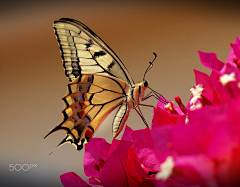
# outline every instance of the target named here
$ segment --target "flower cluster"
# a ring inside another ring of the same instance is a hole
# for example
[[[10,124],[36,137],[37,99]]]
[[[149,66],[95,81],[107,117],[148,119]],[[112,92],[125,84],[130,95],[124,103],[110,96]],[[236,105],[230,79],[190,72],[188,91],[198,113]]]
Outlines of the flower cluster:
[[[104,139],[98,138],[94,138],[85,146],[84,166],[85,174],[89,177],[86,181],[72,172],[61,175],[61,181],[65,187],[72,186],[145,186],[158,186],[165,187],[182,186],[199,187],[208,186],[215,187],[240,186],[240,74],[240,41],[237,36],[235,44],[231,44],[231,50],[226,63],[221,62],[214,53],[209,53],[199,52],[200,59],[203,65],[212,70],[210,76],[204,73],[195,70],[196,85],[191,90],[191,97],[186,107],[182,102],[180,97],[176,96],[175,100],[178,105],[176,107],[170,99],[166,105],[160,102],[154,110],[154,114],[152,122],[152,129],[147,128],[134,131],[127,125],[121,140],[114,139],[112,144],[108,144]]]
[[[150,130],[148,128],[141,130],[133,131],[130,127],[126,126],[125,131],[123,135],[121,140],[114,139],[111,144],[107,143],[103,138],[94,138],[87,144],[85,148],[84,163],[84,171],[87,176],[92,177],[85,181],[72,172],[61,175],[62,184],[66,187],[75,185],[78,186],[104,186],[108,187],[117,186],[121,187],[128,186],[154,186],[154,178],[148,175],[148,171],[159,171],[160,163],[156,157],[153,150],[152,145]]]

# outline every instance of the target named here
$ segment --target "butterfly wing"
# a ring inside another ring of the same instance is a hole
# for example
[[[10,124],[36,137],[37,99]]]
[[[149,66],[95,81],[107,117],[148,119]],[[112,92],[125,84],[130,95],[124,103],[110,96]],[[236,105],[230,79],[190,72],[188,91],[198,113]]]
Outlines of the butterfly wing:
[[[119,106],[125,101],[126,93],[129,89],[129,85],[125,82],[119,79],[113,77],[95,74],[87,74],[78,77],[78,78],[68,85],[68,93],[63,97],[66,107],[62,112],[64,117],[63,121],[49,133],[46,137],[52,133],[60,130],[64,130],[67,132],[67,136],[63,140],[58,146],[58,147],[66,143],[70,143],[76,146],[77,150],[81,150],[84,145],[90,140],[97,129],[102,122],[112,110]]]
[[[123,115],[129,113],[126,100],[127,100],[127,94],[134,83],[125,66],[113,51],[92,31],[82,23],[72,19],[65,18],[55,21],[53,26],[60,47],[65,73],[71,83],[68,86],[68,93],[63,99],[67,107],[62,112],[64,117],[63,121],[49,133],[46,137],[52,133],[61,130],[65,130],[68,134],[58,146],[58,147],[66,143],[70,143],[76,146],[78,150],[81,150],[84,145],[90,140],[99,126],[111,111],[118,107],[122,108],[118,112],[114,119],[113,128],[113,136],[115,137],[119,134],[128,115]]]
[[[104,75],[111,76],[118,78],[126,82],[130,85],[135,85],[128,71],[124,65],[118,57],[110,48],[107,44],[103,41],[91,30],[86,26],[80,22],[75,20],[66,18],[62,18],[61,20],[55,21],[53,26],[55,31],[56,36],[60,47],[62,60],[63,60],[63,65],[65,69],[65,73],[68,78],[71,82],[75,80],[79,75],[84,74],[100,74]]]

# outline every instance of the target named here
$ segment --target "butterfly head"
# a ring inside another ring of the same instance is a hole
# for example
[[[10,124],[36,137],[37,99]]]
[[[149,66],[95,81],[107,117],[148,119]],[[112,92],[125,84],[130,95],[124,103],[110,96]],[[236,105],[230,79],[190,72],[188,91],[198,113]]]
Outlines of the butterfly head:
[[[144,80],[141,84],[141,89],[142,97],[144,97],[145,91],[149,86],[148,81]]]
[[[146,88],[149,86],[147,81],[145,79],[143,82],[143,86]]]
[[[145,92],[146,90],[149,86],[149,85],[148,81],[144,80],[143,81],[135,84],[133,94],[134,100],[138,102],[145,96]]]
[[[143,95],[141,96],[144,97],[145,91],[149,86],[148,81],[144,80],[142,80],[144,81],[139,84],[140,87],[138,87],[142,90],[139,92]]]

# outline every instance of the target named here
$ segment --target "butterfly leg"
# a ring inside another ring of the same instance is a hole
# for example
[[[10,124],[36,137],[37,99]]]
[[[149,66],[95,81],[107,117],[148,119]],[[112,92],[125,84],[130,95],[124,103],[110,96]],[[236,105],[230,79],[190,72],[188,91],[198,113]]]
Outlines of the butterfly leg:
[[[161,94],[158,93],[151,89],[151,92],[150,92],[145,96],[143,98],[140,96],[141,97],[141,101],[144,101],[151,97],[153,97],[157,99],[159,101],[166,104],[169,102],[167,101],[166,100]],[[160,94],[161,96],[163,97],[159,97]]]
[[[141,104],[137,104],[140,106],[151,107],[155,107],[153,105],[149,105]]]
[[[139,106],[138,105],[135,107],[134,108],[141,118],[147,127],[149,127],[148,123],[146,122],[145,118],[144,118]],[[138,110],[139,110],[139,111],[138,112]]]
[[[144,101],[153,96],[154,97],[158,100],[160,99],[155,95],[156,94],[152,91],[147,94],[147,95],[142,98],[141,97],[141,101]]]

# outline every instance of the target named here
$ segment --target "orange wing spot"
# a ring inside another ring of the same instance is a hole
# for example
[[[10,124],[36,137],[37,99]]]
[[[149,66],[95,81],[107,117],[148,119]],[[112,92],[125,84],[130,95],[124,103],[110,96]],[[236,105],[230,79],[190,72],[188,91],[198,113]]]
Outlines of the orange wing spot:
[[[82,108],[84,108],[89,105],[89,102],[87,101],[83,102],[80,102]]]
[[[87,127],[85,134],[86,138],[89,139],[92,137],[94,132],[91,128]]]
[[[84,110],[82,110],[78,112],[79,117],[82,118],[83,117],[85,113]]]

